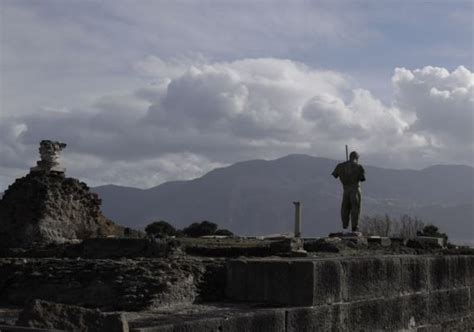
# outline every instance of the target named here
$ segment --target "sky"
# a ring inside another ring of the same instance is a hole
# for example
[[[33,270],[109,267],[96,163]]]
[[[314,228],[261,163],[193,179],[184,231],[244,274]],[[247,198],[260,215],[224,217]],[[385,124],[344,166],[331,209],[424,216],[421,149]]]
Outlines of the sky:
[[[212,169],[248,159],[272,159],[295,153],[300,153],[340,160],[345,159],[344,144],[361,153],[361,163],[390,168],[421,168],[436,164],[462,164],[474,166],[474,75],[473,71],[474,39],[474,1],[255,1],[236,0],[216,1],[32,0],[0,0],[0,190],[4,190],[15,178],[25,175],[38,159],[38,142],[43,139],[59,140],[68,144],[61,157],[68,174],[92,185],[113,184],[146,188],[171,180],[184,180],[201,176]]]

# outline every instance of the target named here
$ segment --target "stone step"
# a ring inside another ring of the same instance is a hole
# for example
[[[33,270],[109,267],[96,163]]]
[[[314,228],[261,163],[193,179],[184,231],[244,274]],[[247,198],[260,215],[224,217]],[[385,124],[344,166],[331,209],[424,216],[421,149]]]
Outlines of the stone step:
[[[36,328],[28,327],[12,326],[4,325],[0,325],[0,332],[65,332],[65,330],[47,329]]]
[[[244,259],[232,260],[227,263],[227,283],[226,294],[229,299],[240,301],[302,306],[310,306],[344,302],[350,302],[374,298],[393,296],[461,287],[474,287],[474,256],[469,255],[461,256],[422,256],[410,255],[394,256],[362,257],[347,257],[316,259],[312,258],[292,259]]]

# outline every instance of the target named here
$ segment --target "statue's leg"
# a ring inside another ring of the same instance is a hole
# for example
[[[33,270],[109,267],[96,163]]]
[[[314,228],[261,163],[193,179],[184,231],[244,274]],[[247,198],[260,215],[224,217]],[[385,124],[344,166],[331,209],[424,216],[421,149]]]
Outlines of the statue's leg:
[[[351,201],[349,192],[345,190],[343,194],[343,197],[341,207],[341,218],[344,230],[345,229],[347,229],[349,225],[351,206]]]
[[[356,189],[358,190],[353,190],[351,193],[351,221],[352,231],[358,231],[358,222],[360,214],[361,206],[361,194],[360,190]]]

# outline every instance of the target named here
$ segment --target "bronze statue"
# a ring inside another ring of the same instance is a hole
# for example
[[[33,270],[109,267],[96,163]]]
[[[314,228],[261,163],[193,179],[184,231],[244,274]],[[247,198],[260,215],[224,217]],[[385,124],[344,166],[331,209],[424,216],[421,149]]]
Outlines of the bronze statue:
[[[339,178],[343,186],[343,197],[341,207],[341,216],[343,228],[347,229],[349,225],[349,220],[351,221],[352,231],[357,233],[358,229],[358,223],[361,205],[361,194],[359,182],[365,181],[365,169],[358,163],[359,155],[356,151],[350,152],[349,161],[338,164],[332,173],[335,178]]]

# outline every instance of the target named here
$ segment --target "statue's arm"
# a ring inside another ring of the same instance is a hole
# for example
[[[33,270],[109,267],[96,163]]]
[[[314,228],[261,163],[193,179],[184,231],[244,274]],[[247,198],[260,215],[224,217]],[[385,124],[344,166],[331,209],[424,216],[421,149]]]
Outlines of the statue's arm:
[[[359,180],[359,181],[363,182],[366,181],[365,173],[365,169],[361,166],[360,165],[361,170],[361,174]]]
[[[334,178],[338,178],[339,176],[339,165],[337,165],[333,172],[331,174]]]

